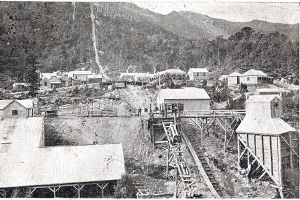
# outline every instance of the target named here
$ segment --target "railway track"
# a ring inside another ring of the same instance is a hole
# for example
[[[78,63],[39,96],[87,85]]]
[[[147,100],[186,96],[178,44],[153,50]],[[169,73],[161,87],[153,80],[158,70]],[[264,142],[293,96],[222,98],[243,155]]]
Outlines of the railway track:
[[[181,133],[187,145],[189,150],[193,157],[197,165],[200,172],[204,179],[206,184],[209,188],[211,192],[214,196],[215,198],[219,198],[223,195],[223,191],[216,180],[216,179],[207,162],[202,151],[199,147],[199,143],[198,143],[193,130],[191,126],[189,125],[187,126],[181,127],[182,129]]]

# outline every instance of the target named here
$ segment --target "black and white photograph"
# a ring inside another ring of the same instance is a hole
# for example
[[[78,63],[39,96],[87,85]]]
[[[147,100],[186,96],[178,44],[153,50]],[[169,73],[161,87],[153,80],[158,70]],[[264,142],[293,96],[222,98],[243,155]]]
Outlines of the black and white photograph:
[[[299,56],[299,20],[300,2],[247,2],[186,0],[88,1],[0,1],[0,198],[128,198],[183,199],[187,198],[222,199],[274,199],[299,198]]]

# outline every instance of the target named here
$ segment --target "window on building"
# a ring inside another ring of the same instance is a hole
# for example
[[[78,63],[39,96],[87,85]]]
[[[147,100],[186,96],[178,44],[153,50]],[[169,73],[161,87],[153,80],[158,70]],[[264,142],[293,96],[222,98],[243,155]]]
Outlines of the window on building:
[[[250,77],[247,77],[247,81],[250,81]]]
[[[278,102],[275,102],[274,104],[274,108],[278,108],[279,107]]]
[[[44,82],[44,86],[47,86],[47,82]]]
[[[78,79],[77,75],[76,77],[75,75],[75,79]]]
[[[203,73],[203,76],[205,76],[205,73]]]
[[[198,76],[199,76],[199,73],[195,74]]]
[[[12,110],[12,115],[18,115],[18,110]]]

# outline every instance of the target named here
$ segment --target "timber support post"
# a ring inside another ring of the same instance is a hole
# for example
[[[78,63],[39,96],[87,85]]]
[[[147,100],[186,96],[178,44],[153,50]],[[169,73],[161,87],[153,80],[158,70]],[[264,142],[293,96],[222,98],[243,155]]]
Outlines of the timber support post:
[[[77,191],[77,198],[81,198],[81,194],[80,193],[83,188],[85,185],[82,185],[78,184],[77,186],[73,186]]]
[[[0,189],[0,196],[2,196],[2,198],[6,198],[6,195],[7,193],[5,189]]]
[[[50,191],[51,190],[53,193],[53,197],[56,198],[56,193],[60,188],[60,186],[57,187],[55,186],[51,187],[48,187]]]
[[[106,182],[101,183],[96,185],[101,189],[101,197],[104,198],[104,190],[108,185],[108,183]]]

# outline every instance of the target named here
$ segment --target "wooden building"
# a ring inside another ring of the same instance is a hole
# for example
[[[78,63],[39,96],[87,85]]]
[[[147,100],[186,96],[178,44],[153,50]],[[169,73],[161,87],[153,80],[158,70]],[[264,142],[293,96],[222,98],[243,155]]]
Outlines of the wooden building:
[[[0,119],[7,118],[25,118],[29,117],[34,116],[36,112],[35,113],[34,101],[31,99],[27,100],[0,100]]]
[[[189,69],[187,74],[188,74],[190,80],[194,81],[198,81],[207,80],[209,79],[209,71],[205,68],[191,68]]]
[[[272,180],[274,185],[280,192],[282,197],[285,196],[286,190],[293,188],[295,196],[299,196],[299,180],[294,180],[293,176],[289,173],[294,172],[299,173],[299,133],[287,123],[283,121],[280,117],[282,113],[282,99],[277,95],[256,95],[250,96],[246,103],[246,116],[236,130],[238,137],[238,153],[240,166],[248,169],[249,177],[253,176],[260,179],[267,175]]]
[[[8,193],[13,190],[18,193],[19,188],[26,188],[29,196],[47,189],[52,192],[54,198],[60,195],[59,189],[65,187],[72,187],[74,191],[67,194],[80,199],[81,191],[86,185],[94,185],[93,190],[100,189],[103,198],[104,190],[109,185],[114,185],[125,173],[125,167],[123,150],[121,144],[88,145],[80,146],[45,146],[44,123],[43,117],[31,117],[29,118],[21,118],[11,119],[7,118],[0,121],[0,161],[6,161],[1,163],[0,172],[0,189]]]
[[[161,111],[163,108],[164,104],[183,104],[183,111],[186,112],[191,112],[199,110],[210,110],[210,98],[206,91],[201,88],[187,87],[186,88],[178,89],[161,89],[158,95],[157,99],[157,103]]]
[[[103,79],[102,75],[98,74],[91,74],[93,75],[88,75],[88,82],[91,83],[100,83],[101,85],[102,81],[102,77]]]
[[[252,69],[250,70],[241,75],[240,82],[244,84],[251,85],[258,84],[271,83],[273,82],[273,78],[269,76],[265,73],[259,70]]]
[[[227,76],[228,85],[236,85],[240,84],[240,80],[241,74],[237,72],[234,72],[230,74]]]
[[[41,88],[44,89],[55,89],[60,87],[61,86],[61,82],[56,76],[52,76],[50,77],[43,77],[41,81],[40,82]]]
[[[82,84],[87,83],[88,83],[88,76],[93,74],[92,73],[91,71],[70,71],[68,75],[71,79],[72,80],[72,84],[73,86]]]

